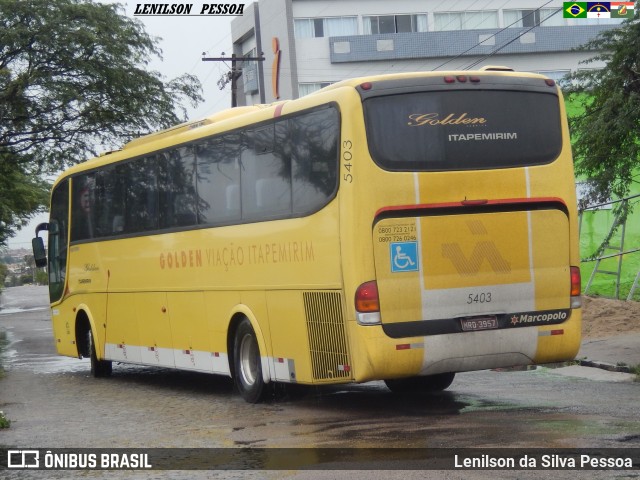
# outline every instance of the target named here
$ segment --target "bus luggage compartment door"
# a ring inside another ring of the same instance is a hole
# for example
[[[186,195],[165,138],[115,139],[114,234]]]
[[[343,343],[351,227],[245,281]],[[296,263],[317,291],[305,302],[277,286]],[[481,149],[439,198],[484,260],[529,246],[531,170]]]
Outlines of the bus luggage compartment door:
[[[403,216],[394,211],[392,216],[381,215],[374,224],[373,233],[375,264],[380,300],[381,318],[384,330],[390,336],[396,338],[562,323],[570,314],[569,220],[563,208],[550,207],[527,211],[516,205],[512,210],[504,207],[480,210],[468,214],[468,209],[438,209],[422,211],[415,216]]]

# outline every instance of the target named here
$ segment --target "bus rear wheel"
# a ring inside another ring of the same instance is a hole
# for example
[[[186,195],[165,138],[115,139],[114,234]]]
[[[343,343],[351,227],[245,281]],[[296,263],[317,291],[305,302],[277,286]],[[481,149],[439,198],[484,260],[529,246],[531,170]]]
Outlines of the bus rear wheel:
[[[386,385],[393,393],[430,393],[442,391],[449,387],[453,381],[455,373],[451,372],[426,376],[419,376],[407,378],[393,379],[385,380]]]
[[[87,340],[90,353],[91,373],[94,377],[98,378],[107,377],[111,375],[112,371],[112,362],[105,360],[99,360],[96,353],[94,340],[92,331],[89,328],[87,335]]]
[[[268,389],[263,377],[260,352],[256,336],[249,320],[245,317],[239,324],[235,334],[234,345],[234,382],[241,396],[249,403],[257,403],[264,399]]]

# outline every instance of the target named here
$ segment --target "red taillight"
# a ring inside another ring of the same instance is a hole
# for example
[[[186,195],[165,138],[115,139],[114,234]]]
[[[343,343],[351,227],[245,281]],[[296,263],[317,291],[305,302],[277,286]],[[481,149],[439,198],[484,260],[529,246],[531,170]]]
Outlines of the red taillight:
[[[480,77],[476,76],[470,76],[468,77],[464,75],[459,75],[455,76],[444,76],[443,78],[445,83],[451,84],[456,82],[465,83],[468,81],[475,83],[479,83],[480,81]]]
[[[571,283],[571,296],[575,297],[581,295],[581,276],[579,267],[570,267]]]
[[[360,87],[364,90],[371,90],[373,86],[371,82],[365,82],[360,85]]]
[[[377,283],[375,280],[361,284],[357,289],[355,297],[355,307],[358,312],[363,313],[377,312],[380,310]]]

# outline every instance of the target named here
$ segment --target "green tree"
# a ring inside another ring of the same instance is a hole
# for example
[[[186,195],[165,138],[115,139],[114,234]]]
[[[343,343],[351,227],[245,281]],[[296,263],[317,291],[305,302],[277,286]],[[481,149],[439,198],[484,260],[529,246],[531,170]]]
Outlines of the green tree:
[[[640,180],[640,3],[636,3],[634,20],[625,21],[620,28],[608,30],[582,48],[600,52],[586,62],[602,61],[607,64],[604,68],[579,71],[572,76],[572,87],[568,90],[570,102],[574,104],[574,113],[570,118],[577,174],[589,179],[591,190],[588,197],[589,203],[600,203],[612,197],[621,198],[628,194],[632,184]]]
[[[93,0],[0,0],[0,246],[36,211],[46,206],[48,186],[44,179],[66,167],[114,147],[134,137],[174,125],[187,118],[185,104],[197,105],[202,100],[200,82],[194,77],[186,74],[172,80],[165,80],[160,73],[148,69],[150,60],[161,55],[157,38],[149,37],[140,21],[125,16],[121,4],[101,4]]]
[[[0,263],[0,290],[1,292],[4,285],[5,281],[5,280],[8,274],[8,268],[4,263]]]
[[[37,269],[35,280],[37,285],[47,285],[48,281],[48,277],[47,272],[43,269]]]

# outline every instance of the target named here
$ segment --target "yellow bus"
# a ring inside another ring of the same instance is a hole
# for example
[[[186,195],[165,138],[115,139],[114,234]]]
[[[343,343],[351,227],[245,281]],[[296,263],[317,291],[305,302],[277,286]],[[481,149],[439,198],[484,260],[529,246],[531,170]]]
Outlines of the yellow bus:
[[[427,72],[386,75],[342,81],[298,100],[227,110],[204,120],[136,139],[119,150],[72,167],[57,179],[52,192],[50,221],[38,227],[33,245],[39,264],[48,264],[53,330],[59,354],[90,359],[94,376],[110,375],[112,361],[208,372],[233,377],[240,394],[250,403],[262,400],[275,383],[324,384],[384,380],[391,391],[426,391],[447,389],[456,372],[569,360],[579,351],[581,323],[577,214],[571,151],[562,95],[554,81],[540,75],[487,68],[479,71]],[[48,263],[39,231],[48,229]]]

